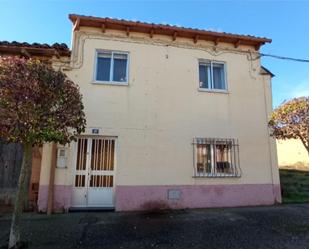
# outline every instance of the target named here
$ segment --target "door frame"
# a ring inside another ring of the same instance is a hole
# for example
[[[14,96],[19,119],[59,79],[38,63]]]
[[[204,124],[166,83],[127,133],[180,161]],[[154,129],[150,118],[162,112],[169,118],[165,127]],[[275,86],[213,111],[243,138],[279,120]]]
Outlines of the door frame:
[[[104,135],[79,135],[78,137],[77,135],[77,140],[81,138],[82,139],[90,139],[95,138],[108,139],[112,139],[115,141],[114,152],[114,171],[113,178],[112,197],[113,203],[112,207],[103,207],[105,206],[100,207],[96,207],[88,206],[88,195],[87,193],[86,205],[84,206],[75,206],[74,207],[72,198],[75,185],[76,167],[77,159],[78,141],[74,141],[74,146],[72,146],[73,153],[73,158],[71,166],[73,170],[71,171],[72,173],[72,185],[71,202],[70,206],[73,208],[89,209],[94,208],[114,208],[115,206],[116,183],[116,172],[118,160],[118,136]],[[87,188],[88,193],[89,183],[90,180],[87,173],[85,181],[85,188]],[[87,151],[89,146],[87,141]],[[87,169],[87,164],[86,167]],[[90,166],[89,164],[88,167]]]

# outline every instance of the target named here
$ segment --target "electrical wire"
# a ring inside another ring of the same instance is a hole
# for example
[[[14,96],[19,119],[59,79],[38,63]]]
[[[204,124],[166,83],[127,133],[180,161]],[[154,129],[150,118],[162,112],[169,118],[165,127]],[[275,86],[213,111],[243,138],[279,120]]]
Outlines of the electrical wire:
[[[302,62],[309,63],[309,60],[305,59],[294,58],[290,57],[281,56],[269,54],[259,53],[260,57],[264,56],[266,57],[270,57],[278,59],[287,60],[299,62]]]
[[[297,62],[309,63],[309,60],[282,56],[262,53],[258,51],[242,51],[235,49],[228,48],[222,49],[218,49],[221,51],[218,51],[216,46],[207,45],[209,46],[204,46],[203,51],[207,52],[213,56],[217,56],[224,53],[230,53],[241,54],[248,53],[247,56],[248,60],[252,62],[259,59],[264,56],[265,57],[269,57],[277,59],[294,61]],[[81,58],[71,58],[71,66],[67,70],[77,69],[81,68],[83,64],[84,52],[84,44],[86,40],[90,39],[109,40],[113,40],[121,42],[140,43],[146,43],[145,39],[139,39],[134,41],[125,39],[125,40],[121,37],[114,36],[110,37],[94,36],[88,35],[84,32],[79,32],[78,42],[82,36],[83,37],[82,41],[81,50]],[[196,49],[196,47],[188,44],[179,45],[173,44],[167,44],[164,42],[157,41],[149,43],[152,45],[163,46],[161,45],[168,46],[174,46],[182,48],[192,49]],[[75,47],[80,47],[79,41]],[[68,62],[62,63],[67,65]],[[255,53],[255,57],[251,56]]]

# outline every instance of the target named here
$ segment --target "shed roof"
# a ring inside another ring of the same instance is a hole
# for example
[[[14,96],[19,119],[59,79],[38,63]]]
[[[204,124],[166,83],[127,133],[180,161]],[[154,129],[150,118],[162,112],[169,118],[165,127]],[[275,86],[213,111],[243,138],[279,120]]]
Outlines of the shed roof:
[[[13,41],[13,42],[4,41],[0,41],[0,54],[11,55],[23,55],[28,57],[35,56],[49,57],[56,56],[60,57],[61,56],[70,56],[70,50],[67,45],[63,43],[59,44],[60,43],[55,43],[51,45],[47,44],[35,43],[29,44],[31,43]]]
[[[270,70],[263,66],[261,66],[261,74],[266,75],[270,75],[272,77],[276,76],[270,71]]]

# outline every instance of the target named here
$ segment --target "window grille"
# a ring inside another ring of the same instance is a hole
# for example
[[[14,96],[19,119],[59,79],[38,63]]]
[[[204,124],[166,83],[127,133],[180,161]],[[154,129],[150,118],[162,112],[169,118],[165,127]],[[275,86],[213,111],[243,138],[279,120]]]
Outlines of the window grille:
[[[237,139],[206,138],[193,138],[194,154],[194,177],[240,177],[241,173],[239,155],[239,147]]]

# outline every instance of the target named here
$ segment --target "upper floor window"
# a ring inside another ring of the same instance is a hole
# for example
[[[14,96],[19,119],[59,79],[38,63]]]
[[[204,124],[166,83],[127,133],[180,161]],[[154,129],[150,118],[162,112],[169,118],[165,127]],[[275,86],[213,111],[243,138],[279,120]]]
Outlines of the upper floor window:
[[[226,139],[204,138],[194,138],[195,163],[195,177],[240,177],[241,171],[239,165],[239,156],[238,145],[237,140],[233,139]]]
[[[213,90],[226,91],[227,89],[226,79],[225,68],[225,64],[221,62],[205,61],[200,60],[199,63],[199,89],[206,90]]]
[[[99,82],[105,82],[119,84],[127,84],[128,82],[128,53],[121,52],[107,51],[98,51],[97,54],[96,59],[96,63],[95,80]]]

